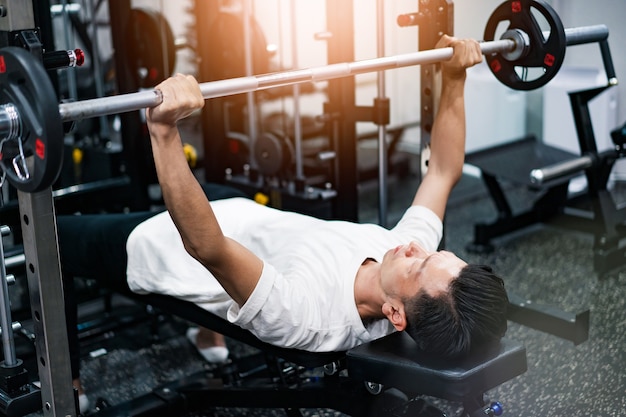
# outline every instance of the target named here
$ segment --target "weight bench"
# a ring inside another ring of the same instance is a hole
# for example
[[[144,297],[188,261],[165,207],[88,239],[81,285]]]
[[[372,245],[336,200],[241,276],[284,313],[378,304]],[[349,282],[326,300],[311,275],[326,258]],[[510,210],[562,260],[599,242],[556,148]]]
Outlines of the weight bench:
[[[464,416],[500,415],[500,404],[487,404],[483,397],[486,392],[525,372],[527,368],[525,348],[519,343],[507,339],[458,361],[445,361],[417,352],[414,341],[404,332],[395,333],[344,352],[315,353],[294,349],[277,347],[261,341],[249,332],[240,328],[192,303],[168,296],[154,294],[142,295],[126,292],[122,294],[164,312],[214,330],[228,337],[258,349],[259,354],[239,359],[213,369],[204,370],[183,380],[166,384],[126,404],[102,409],[97,416],[116,416],[122,409],[125,416],[170,416],[180,414],[182,406],[188,411],[199,411],[212,407],[259,408],[282,408],[291,416],[301,416],[300,409],[307,408],[332,409],[353,416],[445,416],[442,412],[419,397],[424,395],[462,403]]]

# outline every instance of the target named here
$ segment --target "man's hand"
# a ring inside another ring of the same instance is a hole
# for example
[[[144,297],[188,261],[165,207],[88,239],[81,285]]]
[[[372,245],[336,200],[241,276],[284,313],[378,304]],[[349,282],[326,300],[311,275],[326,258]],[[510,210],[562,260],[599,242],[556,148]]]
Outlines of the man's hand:
[[[188,116],[194,111],[203,107],[205,102],[196,79],[190,75],[177,74],[167,79],[155,87],[162,95],[162,103],[152,108],[146,109],[146,118],[151,132],[157,128],[171,129],[176,127],[176,123],[180,120]]]
[[[446,61],[441,61],[441,67],[443,72],[443,76],[449,78],[461,78],[465,77],[465,70],[470,67],[483,61],[483,55],[478,42],[471,39],[458,39],[447,35],[443,35],[436,45],[436,48],[453,47],[454,53],[451,59]]]

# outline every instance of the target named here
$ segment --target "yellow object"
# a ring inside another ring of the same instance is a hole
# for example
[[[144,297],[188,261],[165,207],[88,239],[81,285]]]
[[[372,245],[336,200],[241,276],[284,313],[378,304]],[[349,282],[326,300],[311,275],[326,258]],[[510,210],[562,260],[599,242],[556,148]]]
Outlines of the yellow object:
[[[254,201],[257,202],[257,203],[265,206],[266,205],[269,203],[269,198],[266,194],[259,192],[257,192],[254,197]]]
[[[195,168],[197,163],[198,156],[196,150],[192,145],[185,143],[183,146],[183,150],[187,161],[190,167],[191,168]]]
[[[83,159],[83,151],[79,148],[74,148],[72,154],[72,158],[75,165],[80,165]]]

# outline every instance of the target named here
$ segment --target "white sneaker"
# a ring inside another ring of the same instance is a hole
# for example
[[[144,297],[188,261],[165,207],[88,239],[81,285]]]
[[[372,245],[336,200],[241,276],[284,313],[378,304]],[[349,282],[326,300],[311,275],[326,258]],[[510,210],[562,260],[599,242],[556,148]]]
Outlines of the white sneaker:
[[[221,346],[217,346],[206,348],[198,348],[196,342],[199,329],[194,327],[190,327],[186,333],[186,337],[193,345],[207,362],[213,364],[217,364],[224,363],[227,359],[229,354],[229,350],[225,347]]]
[[[78,397],[80,414],[83,414],[90,410],[90,402],[86,394],[80,394]]]

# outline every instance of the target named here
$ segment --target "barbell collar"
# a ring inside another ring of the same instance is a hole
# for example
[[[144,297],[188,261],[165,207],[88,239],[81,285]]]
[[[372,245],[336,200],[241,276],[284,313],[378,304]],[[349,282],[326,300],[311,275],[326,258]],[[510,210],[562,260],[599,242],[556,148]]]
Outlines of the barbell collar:
[[[592,157],[588,155],[583,155],[581,157],[561,162],[545,167],[531,170],[530,177],[531,183],[538,186],[542,185],[550,181],[570,175],[588,168],[592,166],[594,161]]]
[[[502,35],[502,39],[509,39],[514,42],[515,46],[512,50],[503,52],[500,54],[505,60],[512,61],[519,59],[527,54],[529,50],[530,46],[530,41],[529,37],[527,33],[519,29],[512,29],[507,31]]]
[[[11,103],[0,105],[0,140],[4,138],[15,138],[20,136],[21,131],[20,126],[20,116],[17,109],[15,105]]]

